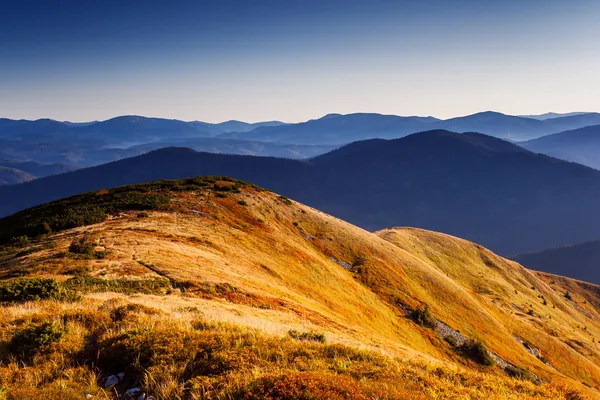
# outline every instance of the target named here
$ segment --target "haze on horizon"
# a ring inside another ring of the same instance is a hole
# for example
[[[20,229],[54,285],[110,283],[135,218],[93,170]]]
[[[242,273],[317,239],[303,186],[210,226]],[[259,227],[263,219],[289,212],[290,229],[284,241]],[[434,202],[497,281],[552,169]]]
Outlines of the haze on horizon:
[[[44,117],[76,121],[100,120],[129,114],[214,122],[237,119],[253,122],[263,120],[302,121],[329,113],[373,112],[404,115],[430,115],[443,118],[489,110],[513,114],[580,111],[598,111],[597,94],[600,90],[600,2],[592,0],[535,0],[524,2],[513,0],[480,2],[475,0],[443,1],[256,1],[163,2],[134,0],[126,3],[110,0],[96,3],[76,1],[5,0],[0,15],[0,117],[35,119]]]

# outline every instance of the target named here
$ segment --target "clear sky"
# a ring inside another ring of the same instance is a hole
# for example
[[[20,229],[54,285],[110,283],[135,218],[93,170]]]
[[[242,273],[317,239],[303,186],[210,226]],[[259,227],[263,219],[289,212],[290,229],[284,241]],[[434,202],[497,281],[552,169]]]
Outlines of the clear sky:
[[[578,111],[600,111],[600,0],[393,0],[387,1],[319,0],[234,1],[72,0],[1,0],[0,5],[0,117],[36,119],[41,117],[77,121],[94,120],[129,114],[215,122],[231,119],[300,121],[330,113],[373,112],[403,115],[432,115],[441,118],[489,110],[513,114]]]

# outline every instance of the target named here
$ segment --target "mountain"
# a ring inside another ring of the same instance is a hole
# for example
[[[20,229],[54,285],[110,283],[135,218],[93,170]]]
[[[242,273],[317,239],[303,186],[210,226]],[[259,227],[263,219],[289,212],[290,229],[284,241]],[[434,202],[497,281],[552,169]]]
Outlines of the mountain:
[[[79,128],[77,133],[80,135],[96,137],[106,141],[111,141],[112,143],[135,144],[168,138],[179,137],[209,137],[213,135],[213,131],[211,129],[199,124],[191,124],[183,121],[135,116],[121,116],[109,120],[96,123]]]
[[[60,122],[49,120],[27,121],[0,120],[0,158],[22,159],[45,164],[52,163],[74,164],[80,167],[96,165],[136,155],[163,147],[178,146],[186,146],[197,150],[221,153],[246,154],[298,158],[308,158],[331,150],[335,146],[285,144],[238,140],[223,140],[212,137],[233,129],[245,130],[264,125],[271,126],[284,124],[276,121],[262,122],[251,124],[239,121],[230,121],[218,124],[211,124],[198,121],[190,122],[133,116],[122,116],[107,121],[83,123]]]
[[[286,143],[309,144],[323,144],[338,145],[360,140],[372,138],[397,138],[412,133],[425,130],[438,120],[431,117],[403,117],[392,115],[359,113],[350,115],[330,114],[322,118],[301,123],[267,127],[260,127],[248,132],[232,132],[220,135],[220,138],[229,139],[233,138],[239,139]]]
[[[536,119],[513,116],[494,112],[484,112],[445,120],[440,120],[430,117],[403,117],[392,115],[370,114],[365,113],[344,115],[338,114],[330,114],[320,119],[312,120],[302,123],[271,127],[261,127],[248,132],[232,132],[218,135],[222,138],[231,138],[288,143],[311,144],[344,144],[354,141],[375,138],[392,139],[427,130],[440,129],[462,133],[467,132],[478,132],[501,138],[513,140],[525,140],[563,131],[600,123],[600,113],[590,113],[554,118],[543,121]]]
[[[531,139],[545,135],[560,132],[569,129],[575,129],[591,125],[595,125],[600,123],[600,113],[586,113],[571,115],[559,116],[542,120],[506,115],[494,112],[484,112],[464,117],[454,118],[441,122],[439,127],[445,129],[458,132],[481,132],[489,135],[514,141]]]
[[[35,177],[21,170],[7,167],[0,165],[0,186],[16,184],[26,182],[35,179]]]
[[[248,183],[220,177],[198,177],[180,181],[165,181],[92,192],[37,207],[0,220],[0,298],[5,308],[0,316],[3,386],[12,398],[107,398],[106,392],[122,397],[126,393],[159,399],[196,398],[389,400],[442,398],[597,399],[600,386],[600,286],[533,272],[472,242],[439,233],[410,228],[391,228],[373,234],[315,209]],[[483,147],[492,147],[475,138]]]
[[[395,225],[405,225],[445,232],[476,241],[502,254],[513,254],[600,238],[600,172],[580,165],[533,153],[506,141],[475,133],[459,134],[443,131],[429,131],[394,140],[374,140],[358,142],[306,161],[261,157],[199,153],[189,149],[169,148],[107,164],[0,189],[0,215],[7,215],[27,207],[86,191],[154,180],[190,177],[202,174],[231,176],[260,184],[372,231]]]
[[[20,170],[37,178],[69,172],[78,168],[74,166],[63,164],[42,164],[30,161],[25,161],[9,160],[0,158],[0,166],[8,168],[12,168]]]
[[[533,140],[519,143],[520,146],[532,151],[545,154],[562,159],[575,162],[589,166],[593,168],[600,169],[600,125],[596,125],[541,137]]]
[[[0,139],[0,157],[5,157],[32,160],[36,160],[40,163],[47,163],[70,164],[79,167],[92,166],[142,154],[159,148],[178,146],[188,147],[198,151],[219,153],[266,156],[272,156],[301,159],[313,157],[324,153],[338,147],[326,145],[302,145],[278,143],[273,143],[228,139],[209,138],[175,138],[165,139],[123,147],[111,147],[110,144],[105,144],[76,139],[52,141],[33,139],[16,141],[5,139]]]
[[[493,136],[513,140],[524,138],[541,136],[544,132],[548,132],[545,122],[533,119],[507,115],[495,112],[483,112],[472,115],[448,119],[438,124],[440,128],[456,132],[481,132]]]
[[[560,274],[568,271],[570,277],[598,284],[600,284],[600,241],[591,241],[583,243],[567,246],[557,247],[535,252],[519,254],[510,258],[530,268],[555,274]]]
[[[16,136],[46,135],[49,134],[64,134],[70,130],[69,126],[63,123],[48,119],[41,119],[33,121],[23,120],[13,120],[4,118],[0,118],[0,138],[4,138]]]
[[[519,117],[541,120],[545,120],[555,118],[565,117],[578,115],[587,114],[589,113],[585,112],[579,112],[563,113],[559,113],[549,112],[547,113],[535,115],[522,115]]]
[[[286,123],[279,121],[269,121],[254,123],[249,123],[235,120],[231,120],[220,123],[214,124],[216,126],[220,128],[223,132],[247,132],[262,126],[277,126],[286,125]]]

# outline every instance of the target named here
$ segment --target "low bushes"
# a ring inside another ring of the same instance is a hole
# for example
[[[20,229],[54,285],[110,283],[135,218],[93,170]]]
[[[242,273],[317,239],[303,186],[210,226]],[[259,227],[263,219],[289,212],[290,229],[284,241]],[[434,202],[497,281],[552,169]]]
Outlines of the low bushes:
[[[66,332],[65,328],[62,325],[55,322],[45,322],[38,325],[29,326],[16,332],[9,343],[9,348],[12,353],[19,356],[23,359],[29,360],[36,352],[41,351],[53,343],[61,339]]]
[[[128,280],[122,279],[106,280],[85,275],[80,275],[69,279],[64,282],[59,282],[53,279],[39,278],[25,278],[0,281],[0,303],[17,303],[50,299],[66,301],[77,301],[80,297],[80,293],[101,292],[106,292],[156,294],[165,294],[171,287],[170,282],[164,279],[158,280]]]
[[[134,293],[151,294],[164,294],[171,289],[171,285],[169,281],[165,279],[147,280],[135,280],[119,279],[107,280],[86,275],[81,275],[68,279],[64,284],[66,288],[84,293],[97,292],[112,292],[132,294]]]
[[[237,392],[235,398],[247,400],[278,399],[311,400],[323,399],[336,400],[368,400],[372,398],[366,394],[364,389],[355,381],[347,377],[328,373],[302,372],[291,371],[282,373],[265,375],[251,382]]]
[[[430,311],[428,305],[422,304],[419,306],[410,313],[410,318],[416,323],[421,326],[428,328],[433,328],[437,325],[437,321]]]
[[[510,376],[519,379],[524,380],[528,380],[534,383],[539,383],[540,379],[530,372],[522,368],[515,366],[510,365],[505,368],[505,372]]]
[[[444,340],[453,347],[456,347],[457,345],[457,339],[453,336],[449,335],[444,337]]]
[[[50,279],[33,278],[31,279],[21,279],[9,280],[0,282],[0,303],[14,303],[30,301],[36,301],[44,299],[63,299],[67,296],[64,288],[57,281]]]
[[[296,340],[303,341],[311,341],[321,343],[325,343],[326,339],[325,335],[323,333],[307,332],[300,332],[296,330],[289,330],[288,333],[289,336]]]
[[[474,340],[468,340],[459,348],[463,353],[474,361],[480,364],[487,366],[494,366],[496,363],[490,352],[486,348],[481,342]]]

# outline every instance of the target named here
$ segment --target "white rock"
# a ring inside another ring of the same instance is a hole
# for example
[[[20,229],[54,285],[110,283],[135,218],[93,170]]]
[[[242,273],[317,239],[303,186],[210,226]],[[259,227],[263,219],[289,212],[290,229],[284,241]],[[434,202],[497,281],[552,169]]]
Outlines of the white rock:
[[[138,388],[129,388],[125,393],[126,396],[128,396],[132,397],[142,391]]]
[[[92,394],[85,394],[85,399],[90,399],[94,397]]]
[[[120,379],[115,375],[111,375],[107,377],[105,382],[104,387],[107,388],[111,387],[119,383]]]

